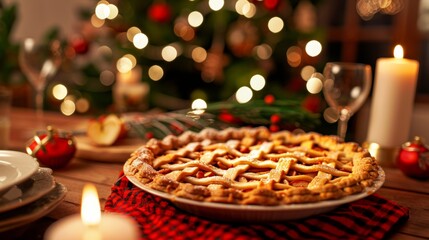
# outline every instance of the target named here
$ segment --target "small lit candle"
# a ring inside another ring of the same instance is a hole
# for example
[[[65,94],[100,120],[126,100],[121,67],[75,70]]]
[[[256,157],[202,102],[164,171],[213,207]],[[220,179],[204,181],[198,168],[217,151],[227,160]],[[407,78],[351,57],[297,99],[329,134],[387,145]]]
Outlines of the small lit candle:
[[[137,240],[139,237],[139,232],[137,224],[132,218],[125,215],[114,213],[106,213],[102,214],[100,210],[100,205],[97,191],[94,185],[88,184],[83,188],[81,214],[75,214],[60,220],[51,225],[46,231],[44,239],[49,240],[55,240],[59,239],[64,240],[113,240],[117,239],[130,240]]]
[[[116,82],[120,84],[131,84],[140,82],[142,78],[142,69],[140,66],[136,66],[129,71],[122,73],[123,72],[118,72]]]
[[[132,84],[116,84],[113,88],[113,98],[118,111],[124,112],[129,111],[139,111],[146,110],[148,106],[148,97],[150,88],[148,84],[144,82],[140,82]]]
[[[411,122],[419,65],[417,61],[403,58],[403,50],[401,46],[397,45],[394,50],[394,58],[381,58],[377,60],[376,66],[375,79],[368,131],[367,142],[372,143],[376,143],[382,148],[398,148],[409,139],[409,133]]]

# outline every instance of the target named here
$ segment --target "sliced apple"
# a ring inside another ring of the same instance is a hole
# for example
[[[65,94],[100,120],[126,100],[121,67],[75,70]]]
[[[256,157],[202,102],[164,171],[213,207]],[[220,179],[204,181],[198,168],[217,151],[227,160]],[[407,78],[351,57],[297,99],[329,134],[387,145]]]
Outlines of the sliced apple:
[[[109,146],[115,144],[119,140],[123,138],[126,134],[126,129],[124,123],[120,117],[114,114],[110,114],[106,116],[102,116],[97,119],[93,119],[89,121],[87,131],[87,135],[91,140],[91,141],[97,145],[105,146]]]

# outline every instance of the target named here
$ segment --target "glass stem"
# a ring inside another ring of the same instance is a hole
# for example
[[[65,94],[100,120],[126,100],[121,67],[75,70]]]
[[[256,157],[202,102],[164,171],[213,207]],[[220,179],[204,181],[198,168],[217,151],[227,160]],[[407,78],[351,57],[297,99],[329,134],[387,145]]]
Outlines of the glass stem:
[[[43,90],[37,90],[36,93],[35,101],[36,107],[36,112],[38,120],[40,121],[43,115]]]
[[[340,111],[340,115],[338,123],[338,137],[342,140],[344,141],[346,137],[348,121],[350,117],[349,111],[343,109],[343,110]]]

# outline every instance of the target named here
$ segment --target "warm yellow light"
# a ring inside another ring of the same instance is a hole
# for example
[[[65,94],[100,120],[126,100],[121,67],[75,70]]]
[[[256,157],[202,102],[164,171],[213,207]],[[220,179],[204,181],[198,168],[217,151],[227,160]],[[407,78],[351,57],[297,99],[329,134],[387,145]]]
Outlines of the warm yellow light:
[[[163,77],[164,73],[163,69],[160,66],[156,65],[152,65],[148,70],[148,75],[153,81],[157,81],[161,79]]]
[[[270,58],[272,54],[272,47],[267,44],[262,44],[258,46],[257,45],[254,49],[254,52],[258,58],[263,59],[261,60],[266,60]]]
[[[203,23],[204,19],[203,15],[199,12],[197,11],[192,11],[188,16],[188,22],[190,26],[194,27],[198,27]]]
[[[272,17],[268,22],[268,27],[271,32],[276,33],[280,32],[283,28],[284,27],[284,23],[282,19],[279,17]]]
[[[206,101],[205,101],[202,99],[195,99],[192,103],[191,108],[194,110],[198,110],[207,109],[207,105]]]
[[[85,184],[82,195],[81,216],[82,222],[87,226],[92,226],[96,225],[100,223],[101,215],[100,200],[99,202],[98,194],[96,188],[93,184]]]
[[[195,36],[195,32],[194,30],[189,24],[186,20],[178,19],[180,20],[177,20],[174,26],[174,31],[176,35],[177,36],[181,37],[183,40],[188,41],[192,40]]]
[[[101,3],[97,5],[95,9],[95,14],[98,18],[103,20],[107,18],[110,14],[110,9],[107,3]]]
[[[318,93],[322,90],[323,86],[322,80],[320,78],[313,76],[307,81],[306,85],[307,91],[313,94],[317,94]]]
[[[238,89],[235,95],[236,99],[239,103],[245,103],[249,102],[252,98],[253,97],[253,93],[251,89],[249,87],[245,86],[243,86]]]
[[[316,70],[313,66],[309,65],[306,66],[305,66],[301,69],[301,73],[300,74],[302,79],[306,81],[311,78],[311,77]]]
[[[110,4],[108,5],[109,9],[109,15],[106,17],[111,20],[117,17],[119,12],[119,11],[116,5],[112,4]]]
[[[68,91],[66,87],[62,84],[58,84],[53,87],[52,91],[54,98],[58,99],[56,100],[61,100],[65,98],[67,95]]]
[[[125,73],[131,71],[132,67],[133,69],[133,64],[131,60],[129,58],[125,57],[120,57],[122,58],[118,59],[116,66],[118,71],[122,73]]]
[[[61,103],[60,108],[61,113],[67,116],[70,116],[75,112],[76,108],[74,101],[73,102],[72,98],[67,99],[67,98]]]
[[[192,58],[195,62],[200,63],[205,61],[207,57],[207,52],[204,48],[200,47],[197,47],[193,49],[191,54],[192,56]]]
[[[320,42],[316,40],[311,40],[306,44],[305,49],[306,52],[309,56],[314,57],[318,56],[321,52],[322,50],[322,46]]]
[[[252,76],[250,80],[250,85],[253,90],[258,91],[262,90],[265,86],[266,82],[265,78],[261,75],[260,74],[256,74]]]
[[[177,49],[172,46],[167,46],[163,48],[161,52],[162,57],[165,61],[170,62],[174,60],[177,56],[178,54]]]
[[[296,46],[292,46],[290,47],[289,47],[286,53],[286,56],[288,64],[293,67],[297,67],[301,64],[302,60],[302,49]]]
[[[141,30],[138,28],[134,26],[132,27],[130,27],[127,31],[127,39],[131,42],[133,42],[133,39],[136,34],[141,33]]]
[[[235,10],[238,14],[243,15],[244,15],[243,10],[246,4],[248,4],[248,1],[246,0],[238,0],[235,5]]]
[[[243,15],[248,18],[252,18],[256,13],[257,9],[255,5],[253,3],[247,2],[248,3],[244,5],[242,9]]]
[[[145,48],[148,44],[149,40],[147,36],[143,33],[138,33],[134,35],[133,39],[133,43],[134,45],[137,49],[141,49]]]
[[[394,57],[398,59],[402,59],[404,56],[404,51],[401,45],[396,45],[394,49]]]
[[[92,14],[90,21],[92,25],[96,28],[99,28],[103,26],[105,22],[105,20],[100,19],[94,14],[93,16]]]
[[[209,0],[209,6],[213,11],[217,11],[221,9],[224,5],[224,0]]]

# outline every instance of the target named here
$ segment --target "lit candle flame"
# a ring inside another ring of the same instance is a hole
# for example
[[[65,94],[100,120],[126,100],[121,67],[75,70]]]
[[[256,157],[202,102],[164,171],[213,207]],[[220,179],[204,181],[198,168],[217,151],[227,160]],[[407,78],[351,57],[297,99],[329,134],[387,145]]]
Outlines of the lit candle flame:
[[[396,45],[394,49],[394,57],[397,59],[402,59],[404,56],[404,51],[401,45]]]
[[[100,204],[97,191],[95,186],[92,184],[86,184],[83,189],[82,199],[81,214],[81,218],[84,225],[89,226],[95,226],[99,224],[100,223],[101,215]]]

